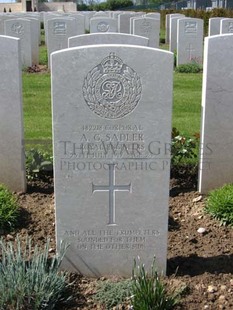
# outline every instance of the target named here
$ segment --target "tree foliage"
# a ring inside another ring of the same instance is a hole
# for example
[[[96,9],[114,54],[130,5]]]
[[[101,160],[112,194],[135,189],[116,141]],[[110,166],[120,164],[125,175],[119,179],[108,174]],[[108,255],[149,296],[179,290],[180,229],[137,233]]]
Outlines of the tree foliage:
[[[109,10],[117,10],[121,8],[125,8],[128,7],[133,6],[133,4],[132,0],[108,0],[105,2],[100,2],[97,0],[96,1],[90,0],[82,0],[78,2],[77,5],[78,10],[95,10],[97,11],[102,10],[100,11]]]

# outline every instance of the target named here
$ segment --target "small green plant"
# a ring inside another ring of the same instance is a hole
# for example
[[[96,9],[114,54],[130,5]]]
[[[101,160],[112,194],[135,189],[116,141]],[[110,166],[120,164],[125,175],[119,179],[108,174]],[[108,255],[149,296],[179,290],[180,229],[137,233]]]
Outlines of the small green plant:
[[[48,152],[44,152],[36,149],[30,149],[30,150],[26,152],[26,166],[27,178],[30,179],[34,179],[39,177],[41,173],[46,172],[50,172],[53,170],[53,166],[52,157]]]
[[[164,285],[159,277],[156,267],[156,263],[155,258],[153,261],[150,274],[146,272],[144,264],[141,263],[139,258],[139,265],[134,259],[134,263],[132,275],[133,284],[132,289],[132,304],[133,310],[166,310],[173,309],[178,302],[177,297],[173,296],[168,296]]]
[[[172,139],[171,154],[172,156],[171,160],[173,165],[175,164],[191,162],[197,162],[197,160],[199,149],[199,134],[192,135],[194,136],[192,137],[188,137],[184,135],[181,135],[179,131],[175,128],[173,128],[172,131]]]
[[[195,62],[191,62],[193,63],[186,64],[182,64],[176,67],[175,72],[184,73],[198,73],[202,72],[202,66],[199,64]]]
[[[105,309],[112,309],[112,307],[116,306],[123,303],[127,298],[129,298],[132,285],[132,283],[130,279],[129,279],[118,282],[105,281],[101,283],[100,283],[97,289],[97,293],[94,295],[94,299],[101,303],[102,304],[107,308]]]
[[[0,184],[0,233],[13,228],[16,225],[19,214],[19,205],[17,204],[17,200],[16,198],[4,185]]]
[[[222,187],[218,189],[211,191],[208,196],[205,211],[215,218],[220,221],[222,225],[228,225],[233,227],[233,184],[227,184]]]
[[[49,263],[49,256],[48,258],[49,248],[49,240],[42,251],[36,246],[32,252],[32,244],[31,239],[27,238],[25,243],[20,241],[17,235],[16,243],[10,242],[6,242],[2,239],[0,239],[0,250],[1,254],[0,271],[0,309],[3,310],[40,310],[45,309],[50,310],[54,309],[58,302],[63,301],[68,301],[71,297],[64,297],[64,293],[68,287],[66,281],[67,277],[67,273],[58,273],[58,269],[66,252],[67,246],[61,244],[61,250],[59,255],[53,257]]]

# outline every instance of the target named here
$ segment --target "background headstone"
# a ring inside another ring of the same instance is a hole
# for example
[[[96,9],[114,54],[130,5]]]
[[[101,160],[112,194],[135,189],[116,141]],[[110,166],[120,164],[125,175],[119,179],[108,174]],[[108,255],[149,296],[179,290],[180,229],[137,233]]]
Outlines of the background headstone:
[[[85,16],[81,14],[76,14],[72,13],[71,15],[70,13],[70,17],[71,17],[75,18],[76,22],[76,34],[79,35],[85,34]]]
[[[178,20],[177,47],[177,66],[181,64],[193,63],[202,64],[203,54],[203,20],[201,19],[187,18],[183,18]]]
[[[170,20],[169,41],[169,50],[174,53],[175,52],[177,51],[177,40],[178,24],[178,20],[184,17],[177,16],[173,16],[175,17],[171,17]]]
[[[143,17],[145,18],[134,18],[133,23],[133,34],[146,37],[149,39],[149,47],[151,47],[158,48],[159,46],[160,26],[160,22],[159,19],[152,18],[148,17]]]
[[[47,43],[48,63],[49,68],[50,66],[50,54],[55,51],[62,49],[64,49],[68,47],[68,38],[76,35],[76,22],[74,18],[69,18],[65,17],[63,18],[57,18],[49,19],[47,22],[47,28],[48,26],[47,35]]]
[[[22,66],[28,67],[32,66],[32,33],[31,22],[30,20],[18,18],[19,19],[15,19],[5,20],[4,24],[5,30],[5,35],[8,36],[15,37],[20,39],[20,46],[21,60]]]
[[[221,20],[220,23],[220,34],[222,34],[233,33],[233,18],[225,18]]]
[[[28,21],[29,19],[31,23],[31,41],[32,59],[32,64],[34,65],[38,65],[39,63],[39,53],[40,35],[40,22],[38,19],[30,17],[27,17]]]
[[[155,254],[159,272],[166,272],[167,252],[168,206],[170,166],[170,150],[172,95],[173,53],[162,50],[129,45],[96,45],[69,49],[52,54],[52,87],[55,178],[56,220],[57,244],[63,239],[71,244],[65,257],[63,267],[93,276],[114,275],[131,276],[133,259],[139,255],[149,269]],[[143,55],[143,62],[139,61]]]
[[[90,19],[90,33],[96,33],[101,32],[99,33],[114,32],[118,32],[118,27],[117,20],[113,18],[107,17],[94,17]]]
[[[209,21],[208,32],[208,36],[217,35],[221,34],[220,33],[220,23],[223,18],[224,17],[213,17],[215,18],[210,18]]]
[[[172,14],[166,14],[166,19],[165,24],[166,22],[166,27],[165,42],[170,45],[170,20],[171,18],[176,16],[181,18],[184,17],[185,17],[185,15],[176,13]]]
[[[122,33],[126,33],[130,34],[130,18],[133,17],[138,17],[138,14],[130,12],[131,13],[123,13],[118,15],[118,32]]]

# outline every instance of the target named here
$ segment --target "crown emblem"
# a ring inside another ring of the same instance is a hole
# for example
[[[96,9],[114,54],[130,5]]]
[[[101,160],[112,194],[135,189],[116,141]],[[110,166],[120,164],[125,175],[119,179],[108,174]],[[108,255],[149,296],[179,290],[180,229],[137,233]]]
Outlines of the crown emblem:
[[[105,58],[101,63],[101,65],[103,69],[103,73],[120,73],[123,65],[123,61],[118,57],[114,54],[116,53],[111,52],[108,57]]]

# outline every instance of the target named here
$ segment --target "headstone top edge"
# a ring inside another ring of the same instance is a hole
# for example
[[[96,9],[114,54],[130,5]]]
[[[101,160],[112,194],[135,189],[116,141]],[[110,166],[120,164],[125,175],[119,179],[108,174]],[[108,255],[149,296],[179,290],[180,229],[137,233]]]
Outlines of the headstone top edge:
[[[20,41],[20,38],[18,38],[10,36],[4,35],[0,35],[0,39],[3,38],[4,39],[8,39],[12,41],[12,42],[15,41]]]
[[[122,36],[129,37],[127,36],[137,37],[144,38],[148,39],[146,37],[138,35],[132,34],[123,33],[111,32],[107,32],[105,33],[91,33],[78,35],[70,37],[71,38],[77,38],[81,37],[80,38],[84,37],[97,36],[95,35],[102,36],[110,35],[117,36]]]
[[[232,37],[233,39],[233,33],[228,33],[224,34],[212,35],[211,36],[205,37],[205,41],[209,41],[210,39],[210,41],[214,40],[221,39],[228,37]]]
[[[96,44],[94,45],[89,45],[74,47],[64,49],[51,53],[51,57],[55,56],[56,55],[68,52],[71,52],[75,50],[82,50],[89,49],[104,48],[102,47],[109,48],[120,47],[126,49],[140,49],[146,51],[150,51],[148,50],[155,51],[156,51],[162,54],[172,55],[173,57],[173,53],[169,51],[167,51],[157,48],[148,47],[137,45],[133,45],[123,44],[125,45],[119,44]]]

